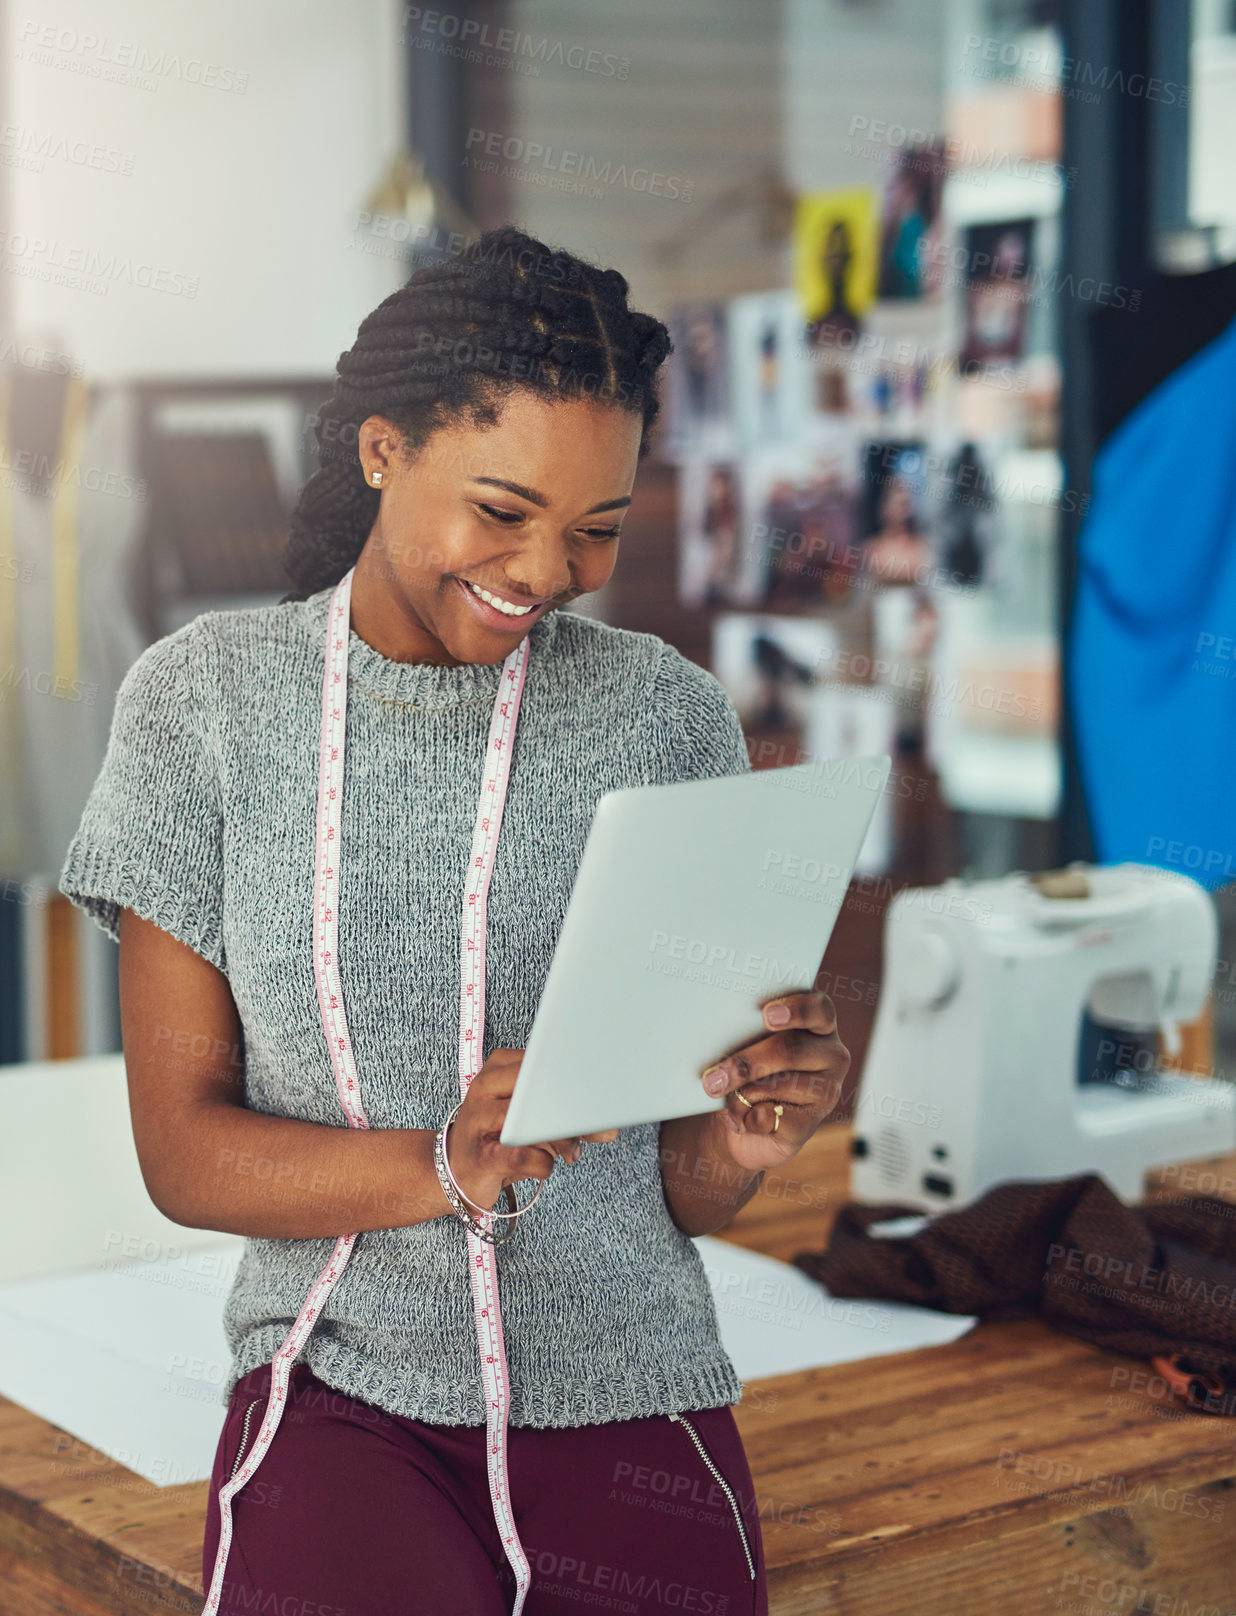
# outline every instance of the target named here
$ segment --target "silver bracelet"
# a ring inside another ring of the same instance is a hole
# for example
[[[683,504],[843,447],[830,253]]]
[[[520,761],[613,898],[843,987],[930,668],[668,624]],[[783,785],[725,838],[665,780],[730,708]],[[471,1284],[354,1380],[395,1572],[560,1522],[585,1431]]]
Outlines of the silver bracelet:
[[[445,1143],[446,1131],[448,1124],[444,1124],[435,1137],[434,1155],[436,1171],[443,1190],[455,1213],[473,1235],[492,1244],[502,1243],[514,1233],[513,1225],[503,1233],[496,1234],[477,1221],[469,1210],[456,1188],[450,1175],[446,1157]]]
[[[488,1213],[491,1217],[513,1218],[528,1210],[536,1200],[544,1186],[544,1180],[539,1181],[536,1191],[524,1205],[506,1213],[497,1213],[479,1206],[468,1198],[454,1179],[446,1152],[446,1140],[448,1131],[463,1104],[462,1100],[445,1122],[441,1131],[443,1140],[443,1160],[446,1172],[455,1191],[474,1211]],[[515,1207],[515,1199],[512,1188],[508,1186],[505,1192],[511,1205]]]
[[[507,1241],[514,1232],[513,1222],[501,1233],[495,1233],[478,1221],[468,1207],[477,1205],[470,1202],[456,1182],[450,1169],[446,1145],[448,1131],[462,1106],[463,1100],[445,1121],[435,1136],[434,1156],[436,1169],[441,1186],[456,1214],[472,1233],[481,1239],[496,1245]],[[541,1180],[532,1198],[521,1207],[517,1207],[513,1187],[507,1186],[503,1192],[512,1211],[503,1213],[477,1207],[478,1211],[493,1219],[513,1219],[529,1208],[536,1200],[545,1185]]]

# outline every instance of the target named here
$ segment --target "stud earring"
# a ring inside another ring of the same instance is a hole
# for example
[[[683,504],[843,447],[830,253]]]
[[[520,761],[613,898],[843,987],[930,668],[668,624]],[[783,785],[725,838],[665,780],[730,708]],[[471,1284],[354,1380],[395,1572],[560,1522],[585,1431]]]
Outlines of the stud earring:
[[[382,472],[374,472],[372,475],[372,482],[374,486],[380,485],[382,478]]]

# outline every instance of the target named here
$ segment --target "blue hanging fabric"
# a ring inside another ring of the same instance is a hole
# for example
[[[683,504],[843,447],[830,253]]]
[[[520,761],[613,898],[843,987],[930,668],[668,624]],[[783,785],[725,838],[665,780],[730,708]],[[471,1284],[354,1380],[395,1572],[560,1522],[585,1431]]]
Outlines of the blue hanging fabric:
[[[1091,504],[1080,537],[1078,579],[1068,653],[1070,697],[1082,781],[1098,859],[1104,862],[1129,860],[1176,870],[1213,889],[1236,879],[1236,326],[1236,321],[1165,380],[1122,421],[1094,458]]]

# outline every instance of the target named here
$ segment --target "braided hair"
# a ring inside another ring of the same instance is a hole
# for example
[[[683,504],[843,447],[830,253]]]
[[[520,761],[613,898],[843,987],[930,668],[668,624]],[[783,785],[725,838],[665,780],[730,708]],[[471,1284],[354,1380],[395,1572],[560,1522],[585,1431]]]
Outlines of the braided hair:
[[[421,268],[362,321],[353,347],[339,357],[334,389],[313,420],[320,467],[305,484],[291,518],[282,560],[293,587],[282,601],[302,600],[336,583],[357,560],[376,519],[380,495],[366,480],[357,447],[360,425],[370,416],[381,415],[398,425],[409,450],[417,450],[438,429],[463,422],[479,427],[496,425],[505,399],[521,388],[552,400],[593,399],[643,416],[638,458],[644,458],[660,407],[654,377],[673,347],[663,322],[627,307],[628,282],[620,272],[551,248],[510,224],[485,232],[452,258]]]

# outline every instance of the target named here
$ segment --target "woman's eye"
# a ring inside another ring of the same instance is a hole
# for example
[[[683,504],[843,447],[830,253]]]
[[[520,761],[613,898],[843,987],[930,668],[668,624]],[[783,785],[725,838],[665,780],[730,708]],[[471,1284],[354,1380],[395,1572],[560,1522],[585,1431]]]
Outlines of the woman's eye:
[[[504,525],[512,525],[523,520],[522,512],[514,512],[491,506],[483,502],[477,502],[477,508]],[[618,525],[607,528],[595,528],[582,530],[588,537],[597,541],[604,541],[618,537],[621,529]]]

